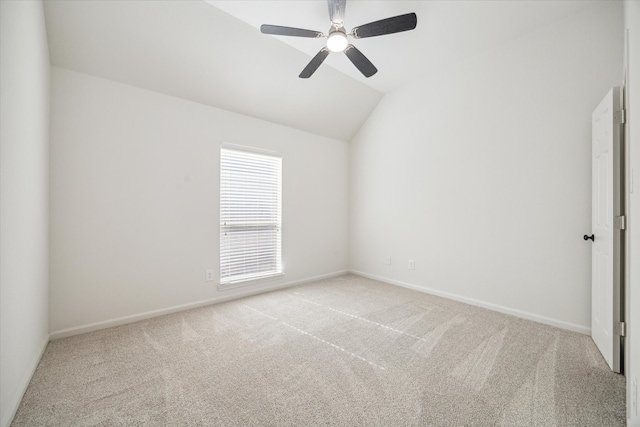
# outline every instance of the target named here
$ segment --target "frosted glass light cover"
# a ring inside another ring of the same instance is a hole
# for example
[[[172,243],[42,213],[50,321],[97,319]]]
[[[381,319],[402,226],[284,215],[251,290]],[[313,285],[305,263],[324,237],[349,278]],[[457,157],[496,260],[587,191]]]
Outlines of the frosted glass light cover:
[[[327,48],[333,52],[340,52],[344,51],[348,44],[346,35],[341,32],[334,32],[328,36],[327,43]]]

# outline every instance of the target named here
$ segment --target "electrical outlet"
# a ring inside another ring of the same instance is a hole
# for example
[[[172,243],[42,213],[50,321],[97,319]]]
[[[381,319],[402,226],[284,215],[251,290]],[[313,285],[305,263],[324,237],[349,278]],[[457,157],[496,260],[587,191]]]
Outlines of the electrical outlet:
[[[206,270],[206,280],[207,282],[214,281],[214,270]]]
[[[392,257],[388,256],[386,258],[386,265],[391,265],[391,258]]]
[[[409,260],[408,263],[408,268],[412,270],[415,269],[415,261],[413,260]]]

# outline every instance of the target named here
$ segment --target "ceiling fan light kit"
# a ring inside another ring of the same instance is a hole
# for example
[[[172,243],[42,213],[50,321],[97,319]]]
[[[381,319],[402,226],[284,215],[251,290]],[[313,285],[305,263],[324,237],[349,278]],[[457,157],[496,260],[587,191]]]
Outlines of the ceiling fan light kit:
[[[332,52],[343,52],[347,48],[348,42],[346,32],[341,28],[335,28],[328,34],[326,46]]]
[[[327,44],[314,57],[300,74],[299,78],[308,78],[313,74],[326,58],[330,52],[344,52],[347,57],[366,78],[370,77],[377,72],[376,67],[353,45],[348,43],[348,36],[358,39],[396,33],[415,29],[417,24],[417,17],[415,13],[405,14],[369,23],[353,28],[351,32],[347,34],[343,25],[346,6],[346,0],[328,0],[329,15],[331,23],[331,27],[327,36],[317,31],[265,24],[261,26],[261,32],[265,34],[311,38],[327,37]]]

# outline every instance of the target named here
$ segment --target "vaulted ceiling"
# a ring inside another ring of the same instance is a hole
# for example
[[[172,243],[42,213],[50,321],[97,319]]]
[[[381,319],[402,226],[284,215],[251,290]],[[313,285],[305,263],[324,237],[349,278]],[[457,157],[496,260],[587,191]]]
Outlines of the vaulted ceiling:
[[[264,23],[312,29],[327,33],[329,22],[326,0],[291,1],[251,0],[177,0],[167,1],[145,0],[45,0],[45,15],[52,65],[85,73],[342,140],[350,140],[375,107],[384,94],[412,80],[436,70],[452,66],[595,4],[588,1],[552,1],[538,0],[502,1],[480,0],[452,1],[348,0],[344,25],[349,30],[355,26],[388,17],[413,12],[418,14],[417,30],[390,35],[352,41],[378,68],[378,73],[369,79],[362,76],[343,54],[332,54],[310,79],[299,79],[298,74],[324,44],[323,40],[262,35],[258,27]]]

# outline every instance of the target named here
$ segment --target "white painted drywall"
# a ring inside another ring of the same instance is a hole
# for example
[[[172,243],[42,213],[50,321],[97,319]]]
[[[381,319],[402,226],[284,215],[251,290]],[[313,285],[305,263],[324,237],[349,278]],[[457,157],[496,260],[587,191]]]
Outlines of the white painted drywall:
[[[0,1],[0,8],[0,192],[0,421],[1,427],[9,425],[48,340],[48,231],[49,92],[49,60],[42,1]]]
[[[637,386],[640,379],[640,2],[634,1],[624,1],[624,14],[625,28],[628,32],[627,65],[628,63],[626,108],[627,114],[626,132],[627,154],[627,179],[631,179],[631,169],[634,175],[633,192],[630,180],[627,185],[627,213],[628,217],[627,242],[627,269],[626,308],[627,316],[626,359],[627,363],[625,375],[627,379],[627,406],[628,426],[640,427],[640,402],[637,394],[638,390],[633,391],[634,379]]]
[[[50,318],[52,334],[59,337],[61,331],[79,332],[96,323],[105,326],[140,316],[270,288],[348,270],[348,146],[346,142],[322,137],[196,103],[59,68],[52,67],[51,169],[51,269]],[[285,277],[233,290],[217,291],[217,282],[205,282],[205,269],[214,269],[218,278],[219,260],[219,149],[222,142],[253,146],[280,152],[283,157],[283,258]]]
[[[350,160],[350,258],[353,271],[586,333],[590,327],[591,247],[581,239],[591,228],[591,112],[611,86],[619,85],[622,62],[622,4],[611,2],[588,10],[488,52],[468,62],[409,83],[384,98],[352,142]],[[408,259],[415,259],[415,271],[408,268]],[[385,257],[392,256],[392,265],[385,265]]]

